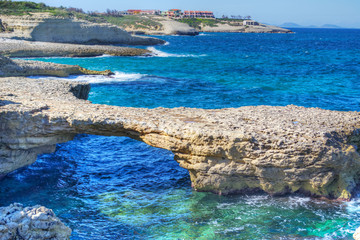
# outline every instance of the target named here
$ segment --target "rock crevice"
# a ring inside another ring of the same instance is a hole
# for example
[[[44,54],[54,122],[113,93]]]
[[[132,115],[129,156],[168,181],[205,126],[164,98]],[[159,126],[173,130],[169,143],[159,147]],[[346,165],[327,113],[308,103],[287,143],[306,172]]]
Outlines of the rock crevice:
[[[54,150],[54,144],[71,140],[76,134],[81,133],[110,136],[127,136],[144,142],[152,146],[167,149],[173,152],[180,166],[189,170],[193,187],[199,191],[209,191],[220,194],[227,194],[245,192],[264,191],[270,194],[284,194],[298,192],[313,196],[323,196],[329,198],[349,199],[353,190],[359,181],[360,165],[360,156],[357,150],[360,125],[358,112],[342,112],[292,106],[281,107],[263,106],[253,106],[237,108],[208,110],[187,108],[176,108],[172,109],[160,108],[153,109],[131,108],[92,104],[88,101],[77,98],[85,99],[88,92],[88,85],[83,83],[17,78],[5,78],[0,80],[0,174],[4,175],[20,167],[25,166],[35,161],[37,154]]]

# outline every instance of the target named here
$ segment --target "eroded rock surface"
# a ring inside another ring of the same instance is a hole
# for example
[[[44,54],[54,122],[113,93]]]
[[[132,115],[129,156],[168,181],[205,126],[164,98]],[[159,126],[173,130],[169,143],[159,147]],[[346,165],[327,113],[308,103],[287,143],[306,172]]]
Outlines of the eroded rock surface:
[[[44,42],[34,42],[21,40],[5,39],[0,39],[0,54],[4,56],[11,57],[92,57],[104,55],[121,56],[138,56],[149,55],[151,52],[145,49],[134,48],[113,46],[93,45],[69,44],[56,43]]]
[[[5,78],[0,80],[0,175],[4,175],[16,169],[35,162],[37,154],[54,151],[55,144],[71,140],[75,134],[84,133],[111,136],[127,136],[144,142],[153,146],[170,150],[175,154],[175,160],[184,168],[189,170],[193,187],[197,190],[225,194],[257,191],[261,190],[271,194],[282,194],[299,192],[314,196],[324,196],[329,198],[350,199],[351,193],[359,182],[360,164],[360,156],[357,150],[360,142],[360,114],[356,112],[343,112],[293,106],[280,107],[258,106],[211,110],[184,108],[167,109],[163,108],[152,109],[119,107],[93,104],[76,96],[86,99],[89,88],[88,84],[50,80],[39,80],[20,78]]]
[[[167,17],[157,16],[139,16],[144,19],[149,19],[153,21],[158,22],[161,27],[162,28],[156,29],[155,29],[149,24],[146,29],[136,24],[129,26],[124,27],[125,31],[139,33],[150,35],[187,35],[194,36],[199,34],[199,31],[192,27],[191,27],[187,24],[173,20]]]
[[[32,207],[26,207],[24,208],[22,204],[15,203],[7,207],[0,207],[0,240],[41,239],[66,240],[70,237],[72,231],[60,221],[60,219],[56,217],[53,211],[42,206],[37,205]]]
[[[83,20],[68,18],[62,18],[53,16],[49,13],[34,13],[27,15],[20,16],[10,15],[0,15],[0,19],[7,23],[10,28],[14,30],[13,32],[0,35],[4,37],[35,41],[66,43],[89,44],[99,43],[97,44],[115,44],[138,45],[153,45],[166,43],[163,40],[150,37],[142,37],[130,35],[129,33],[118,27],[110,24],[105,24],[93,23]]]
[[[206,32],[230,32],[251,33],[292,33],[292,31],[290,30],[275,26],[259,23],[259,25],[243,26],[242,24],[240,25],[232,25],[228,23],[219,23],[214,26],[206,26],[202,24],[201,27],[201,31]]]
[[[70,75],[81,75],[85,74],[98,75],[104,75],[108,76],[114,74],[109,70],[99,71],[89,70],[81,67],[77,65],[67,65],[36,61],[20,60],[12,60],[8,58],[0,56],[0,77],[15,76],[33,76],[40,75],[53,76],[66,77]]]

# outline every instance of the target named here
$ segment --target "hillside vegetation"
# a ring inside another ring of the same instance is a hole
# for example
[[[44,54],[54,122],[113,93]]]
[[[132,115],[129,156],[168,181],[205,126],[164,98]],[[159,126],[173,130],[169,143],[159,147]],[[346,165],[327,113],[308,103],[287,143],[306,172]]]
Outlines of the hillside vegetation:
[[[147,16],[131,15],[125,15],[123,16],[105,16],[104,19],[110,23],[118,26],[124,28],[130,27],[134,28],[145,29],[159,30],[162,28],[162,24],[158,21],[157,21],[152,18]]]
[[[225,18],[219,19],[211,19],[193,18],[185,18],[181,19],[177,19],[177,21],[185,23],[194,28],[198,30],[201,30],[201,26],[206,26],[215,27],[219,25],[217,24],[227,24],[231,26],[238,26],[242,25],[243,19],[229,19]]]
[[[103,23],[108,22],[103,18],[98,16],[94,16],[87,14],[80,9],[73,8],[69,8],[59,7],[61,8],[54,7],[50,7],[42,3],[37,3],[25,1],[12,2],[12,1],[0,1],[0,15],[19,15],[17,16],[26,15],[32,15],[32,13],[45,12],[50,13],[55,16],[67,18],[71,18],[75,17],[79,19],[85,20],[98,23]]]

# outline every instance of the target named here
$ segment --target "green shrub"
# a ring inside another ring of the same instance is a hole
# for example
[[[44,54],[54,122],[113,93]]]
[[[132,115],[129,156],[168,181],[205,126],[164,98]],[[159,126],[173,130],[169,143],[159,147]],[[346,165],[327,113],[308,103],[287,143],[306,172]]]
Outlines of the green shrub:
[[[182,19],[178,19],[177,21],[185,23],[192,27],[197,29],[201,29],[201,25],[213,27],[216,27],[218,23],[223,23],[223,21],[216,19],[197,18],[184,18]]]
[[[132,15],[126,15],[124,16],[120,16],[116,17],[112,16],[105,16],[104,19],[106,20],[110,23],[124,28],[128,27],[132,27],[146,29],[160,29],[162,28],[162,24],[158,22],[153,20],[149,17]]]

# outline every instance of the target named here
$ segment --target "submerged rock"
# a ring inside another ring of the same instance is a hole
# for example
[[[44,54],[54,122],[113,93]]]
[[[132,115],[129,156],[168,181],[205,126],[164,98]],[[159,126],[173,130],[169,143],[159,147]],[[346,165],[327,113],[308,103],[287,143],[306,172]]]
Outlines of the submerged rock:
[[[43,239],[64,240],[69,239],[72,231],[60,221],[60,219],[56,217],[53,211],[42,206],[37,205],[32,207],[23,207],[23,204],[15,203],[7,207],[0,207],[0,240],[35,239]]]
[[[175,108],[171,109],[161,108],[152,109],[119,107],[93,104],[78,98],[86,99],[90,86],[84,83],[18,78],[2,78],[0,82],[0,175],[5,175],[10,172],[34,162],[38,154],[54,151],[57,143],[69,141],[78,133],[82,133],[111,136],[127,136],[144,142],[152,146],[167,149],[174,153],[176,161],[184,168],[189,170],[192,185],[196,190],[213,192],[219,194],[247,193],[257,191],[264,191],[270,194],[285,194],[297,192],[308,195],[347,200],[360,180],[360,156],[358,150],[360,142],[360,112],[344,112],[294,106],[279,107],[267,106],[252,106],[237,108],[206,110],[189,108]]]

